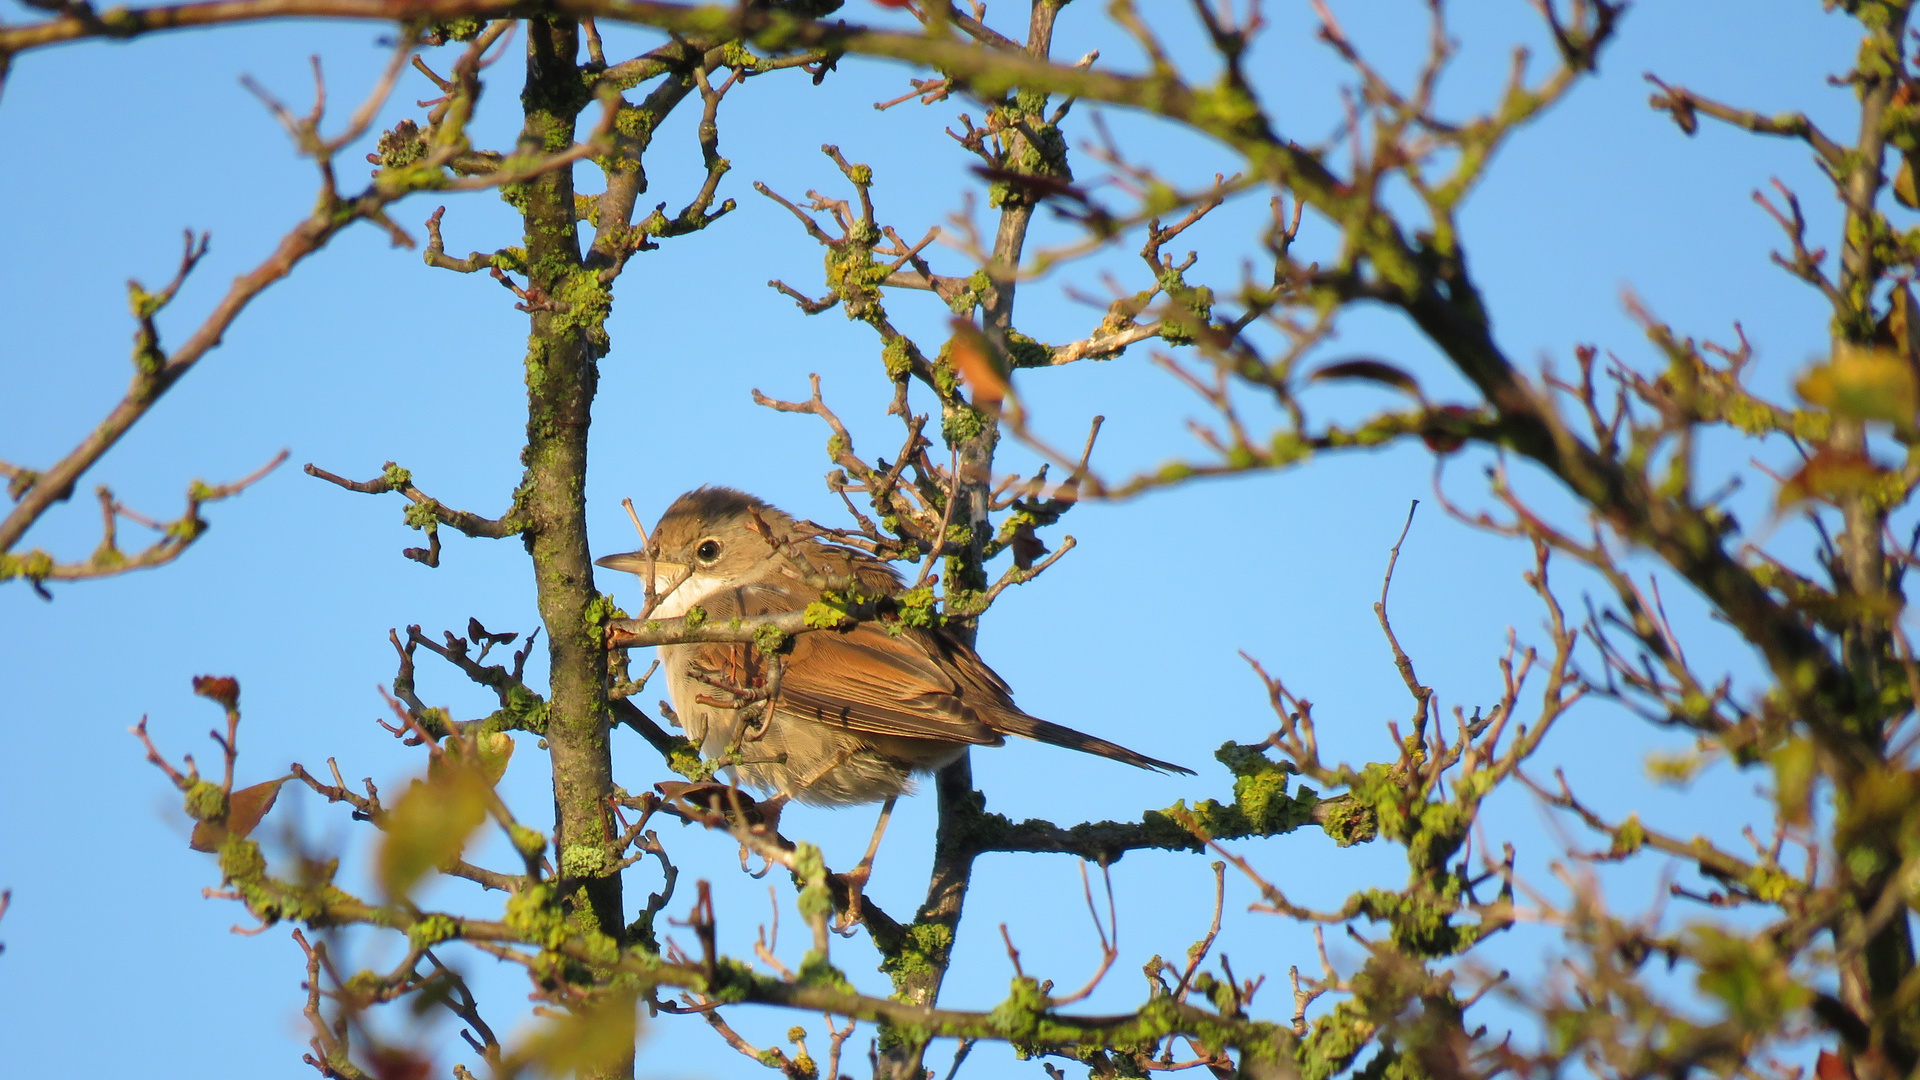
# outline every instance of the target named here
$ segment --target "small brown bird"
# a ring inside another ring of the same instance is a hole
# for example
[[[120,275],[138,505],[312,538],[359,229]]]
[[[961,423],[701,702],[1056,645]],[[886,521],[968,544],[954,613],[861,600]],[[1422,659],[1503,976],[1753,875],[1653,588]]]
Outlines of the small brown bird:
[[[734,768],[741,782],[785,799],[828,806],[888,801],[911,790],[913,774],[933,771],[959,758],[969,745],[998,746],[1014,734],[1151,769],[1187,774],[1191,770],[1151,758],[1095,736],[1030,716],[1014,705],[1009,688],[973,650],[943,630],[895,630],[864,622],[850,630],[798,634],[773,694],[770,710],[763,710],[737,690],[767,679],[745,644],[666,645],[660,653],[673,705],[687,734],[711,761],[739,754]],[[821,598],[823,580],[853,580],[869,596],[897,593],[904,583],[885,563],[862,552],[825,543],[798,527],[793,518],[752,496],[729,488],[705,487],[679,497],[660,520],[647,550],[603,557],[596,565],[653,576],[659,602],[651,617],[671,619],[699,605],[711,620],[795,611]],[[744,722],[763,711],[771,711],[764,725]]]

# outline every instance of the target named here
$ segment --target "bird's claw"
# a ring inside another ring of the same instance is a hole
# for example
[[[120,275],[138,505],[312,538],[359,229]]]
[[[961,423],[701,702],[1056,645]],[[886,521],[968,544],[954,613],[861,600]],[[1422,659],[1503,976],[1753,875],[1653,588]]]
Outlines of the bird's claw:
[[[838,936],[852,937],[862,921],[862,904],[864,887],[870,877],[872,866],[870,861],[864,861],[859,865],[844,873],[833,875],[834,880],[846,889],[847,905],[837,913],[831,928]]]

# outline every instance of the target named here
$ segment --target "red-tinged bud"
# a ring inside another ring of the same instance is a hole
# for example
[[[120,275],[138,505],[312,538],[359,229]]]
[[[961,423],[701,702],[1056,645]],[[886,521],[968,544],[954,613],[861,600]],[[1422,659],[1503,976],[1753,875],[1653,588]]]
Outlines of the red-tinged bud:
[[[229,676],[197,676],[192,679],[193,690],[198,695],[211,699],[230,711],[237,710],[240,687],[236,678]]]
[[[1444,405],[1429,410],[1421,434],[1422,440],[1429,449],[1438,454],[1452,454],[1465,445],[1469,422],[1474,414],[1473,410],[1457,405]]]

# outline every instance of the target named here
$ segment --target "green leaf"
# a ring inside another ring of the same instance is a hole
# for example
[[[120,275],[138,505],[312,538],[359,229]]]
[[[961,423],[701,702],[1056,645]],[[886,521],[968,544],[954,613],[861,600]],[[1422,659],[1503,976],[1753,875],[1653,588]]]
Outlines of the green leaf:
[[[1636,813],[1630,815],[1614,832],[1609,856],[1613,858],[1623,858],[1640,850],[1646,842],[1646,832]]]
[[[1808,821],[1811,808],[1810,798],[1816,763],[1814,747],[1810,739],[1798,738],[1786,743],[1770,756],[1775,775],[1775,796],[1782,822],[1800,826]]]
[[[1750,937],[1743,934],[1729,934],[1718,928],[1700,924],[1690,927],[1687,951],[1701,969],[1696,982],[1701,991],[1721,1001],[1730,1016],[1751,1031],[1767,1030],[1809,1000],[1812,993],[1794,981],[1791,972],[1764,936]]]
[[[448,736],[442,743],[444,754],[429,761],[429,779],[452,766],[448,762],[459,762],[461,767],[476,769],[488,787],[495,787],[503,777],[514,752],[515,744],[510,735],[503,731],[474,737],[472,745],[458,736]]]

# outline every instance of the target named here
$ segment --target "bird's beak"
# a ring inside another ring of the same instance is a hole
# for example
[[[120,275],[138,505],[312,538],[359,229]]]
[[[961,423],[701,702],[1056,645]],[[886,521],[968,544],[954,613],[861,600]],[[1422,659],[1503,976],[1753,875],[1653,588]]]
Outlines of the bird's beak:
[[[648,574],[649,558],[644,550],[605,556],[595,561],[595,565],[621,571],[629,572],[644,577]],[[682,575],[686,569],[682,564],[656,559],[651,561],[656,577],[672,580]]]
[[[639,574],[646,574],[648,561],[645,551],[630,552],[608,555],[595,560],[596,566]]]

